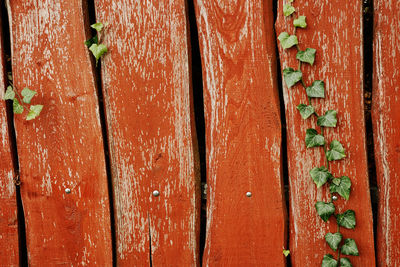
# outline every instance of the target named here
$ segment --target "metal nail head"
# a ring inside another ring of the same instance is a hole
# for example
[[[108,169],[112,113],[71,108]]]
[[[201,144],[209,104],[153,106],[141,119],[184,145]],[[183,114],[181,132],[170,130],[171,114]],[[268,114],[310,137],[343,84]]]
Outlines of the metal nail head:
[[[252,195],[252,193],[251,192],[247,192],[246,195],[247,197],[251,197]]]
[[[332,196],[332,200],[336,201],[338,198],[337,196]]]
[[[160,194],[161,193],[157,190],[154,190],[153,192],[153,196],[158,197]]]
[[[65,191],[66,194],[70,194],[71,193],[71,189],[70,188],[66,188]]]

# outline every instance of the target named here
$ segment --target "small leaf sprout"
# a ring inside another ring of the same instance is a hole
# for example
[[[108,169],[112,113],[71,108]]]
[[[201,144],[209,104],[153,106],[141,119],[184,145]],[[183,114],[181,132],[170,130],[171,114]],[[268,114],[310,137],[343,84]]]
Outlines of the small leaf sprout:
[[[37,92],[26,87],[19,93],[16,89],[12,82],[12,74],[8,72],[8,78],[9,84],[4,95],[4,100],[9,100],[13,101],[13,114],[22,114],[25,110],[29,111],[26,117],[26,120],[32,120],[38,117],[43,109],[43,105],[31,105],[31,101],[34,96],[37,95]]]
[[[96,67],[97,65],[99,60],[104,54],[108,52],[108,50],[107,46],[101,43],[102,34],[103,30],[106,25],[103,25],[103,23],[99,22],[96,23],[91,25],[91,28],[95,29],[97,33],[95,36],[85,41],[85,44],[92,53],[96,60]]]

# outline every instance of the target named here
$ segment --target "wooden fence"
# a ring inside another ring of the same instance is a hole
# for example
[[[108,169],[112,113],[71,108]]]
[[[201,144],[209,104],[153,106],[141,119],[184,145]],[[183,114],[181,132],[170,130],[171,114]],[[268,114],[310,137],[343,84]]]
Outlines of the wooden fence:
[[[28,87],[37,91],[34,101],[45,105],[41,114],[36,120],[26,121],[22,115],[13,115],[11,106],[0,100],[1,145],[0,150],[0,266],[264,266],[320,266],[323,255],[330,252],[323,235],[336,226],[334,222],[324,223],[315,212],[314,203],[327,196],[327,192],[316,188],[308,174],[313,164],[324,164],[321,155],[305,148],[303,130],[316,125],[301,119],[295,107],[306,97],[296,87],[288,89],[281,81],[278,58],[283,68],[297,65],[294,52],[277,51],[276,35],[292,26],[282,13],[284,0],[139,0],[1,0],[0,39],[0,97],[4,95],[9,71],[16,90]],[[301,15],[308,16],[308,27],[297,31],[302,42],[318,50],[314,67],[303,66],[307,83],[324,76],[328,98],[315,103],[319,108],[338,108],[339,126],[326,132],[327,140],[340,139],[346,144],[347,157],[332,167],[336,172],[350,175],[353,183],[350,201],[338,200],[340,211],[350,208],[356,210],[357,228],[342,231],[357,242],[360,256],[350,258],[354,266],[400,266],[400,73],[397,68],[400,64],[400,5],[394,0],[357,1],[327,0],[296,0],[293,4]],[[90,25],[95,21],[108,23],[102,36],[108,50],[98,67],[83,42],[91,36]],[[365,110],[365,96],[372,87],[372,119]],[[370,204],[375,186],[378,190],[376,203]],[[365,24],[366,14],[373,14],[373,23]],[[291,249],[286,259],[282,249]],[[367,33],[368,24],[375,30]]]

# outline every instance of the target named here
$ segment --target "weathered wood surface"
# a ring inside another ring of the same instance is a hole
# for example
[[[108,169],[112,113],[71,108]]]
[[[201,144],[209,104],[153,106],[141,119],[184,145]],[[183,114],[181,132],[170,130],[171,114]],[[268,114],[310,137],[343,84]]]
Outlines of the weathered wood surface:
[[[285,266],[285,261],[282,250],[285,245],[285,208],[282,192],[281,159],[281,129],[277,91],[276,74],[276,60],[273,25],[272,1],[233,1],[197,0],[195,2],[203,71],[206,130],[208,199],[207,204],[207,223],[206,244],[203,261],[204,266]],[[251,192],[251,197],[246,197],[246,192]]]
[[[191,94],[190,66],[187,17],[185,0],[141,1],[126,0],[120,1],[96,0],[97,21],[109,23],[104,34],[104,42],[110,50],[102,63],[103,89],[106,109],[115,203],[115,216],[117,247],[117,261],[119,266],[148,265],[151,258],[153,266],[199,266],[199,224],[200,198],[197,154]],[[152,194],[153,190],[158,190],[161,195],[155,198]]]
[[[331,163],[331,171],[335,176],[348,175],[352,181],[352,191],[349,201],[338,200],[335,204],[339,213],[352,208],[356,213],[357,227],[353,230],[340,229],[344,237],[355,239],[360,253],[359,257],[349,256],[354,266],[375,266],[372,214],[368,179],[363,104],[362,1],[352,1],[343,6],[343,1],[337,0],[321,1],[306,0],[299,2],[295,1],[294,5],[298,11],[295,15],[305,15],[307,19],[308,29],[298,29],[296,33],[302,50],[308,47],[317,49],[316,60],[313,67],[302,65],[303,76],[307,86],[315,80],[324,80],[326,87],[326,99],[311,101],[320,115],[330,109],[338,110],[338,127],[324,130],[327,142],[337,139],[344,145],[348,156],[343,160]],[[324,239],[325,233],[336,231],[336,223],[333,218],[325,224],[316,213],[315,204],[317,200],[328,200],[328,190],[317,190],[309,174],[311,168],[325,165],[322,148],[306,149],[304,138],[306,129],[317,127],[316,120],[303,120],[296,109],[296,105],[307,102],[305,90],[299,85],[289,89],[283,85],[287,127],[288,162],[290,187],[290,252],[293,266],[320,266],[324,254],[337,254],[329,248]],[[277,35],[284,31],[293,34],[293,20],[284,18],[282,9],[284,1],[280,0],[278,5]],[[283,52],[280,46],[280,56],[282,68],[289,67],[297,69],[296,48]]]
[[[400,49],[398,45],[400,41],[398,30],[400,26],[400,7],[398,1],[388,0],[375,0],[374,25],[374,60],[373,105],[372,110],[377,178],[377,182],[379,191],[379,201],[377,227],[377,253],[379,266],[400,266],[400,169],[400,90],[400,75],[398,69],[400,62]]]
[[[1,133],[0,140],[1,144],[0,151],[0,264],[4,266],[19,266],[18,233],[17,207],[15,186],[13,179],[15,176],[13,165],[7,120],[6,105],[5,101],[2,101],[4,95],[6,83],[5,79],[6,75],[5,70],[4,51],[2,30],[2,18],[0,18],[0,100],[0,121]],[[5,4],[1,0],[0,4]]]
[[[19,91],[26,87],[37,90],[38,94],[33,100],[33,104],[44,104],[44,108],[40,116],[33,121],[25,121],[26,113],[15,116],[15,121],[21,180],[21,192],[25,216],[28,259],[30,266],[72,265],[77,266],[112,266],[112,253],[108,194],[105,161],[99,117],[95,83],[88,51],[84,44],[85,32],[82,0],[63,1],[59,0],[7,0],[10,21],[12,48],[12,60],[14,84]],[[69,195],[64,192],[66,188],[73,190]]]

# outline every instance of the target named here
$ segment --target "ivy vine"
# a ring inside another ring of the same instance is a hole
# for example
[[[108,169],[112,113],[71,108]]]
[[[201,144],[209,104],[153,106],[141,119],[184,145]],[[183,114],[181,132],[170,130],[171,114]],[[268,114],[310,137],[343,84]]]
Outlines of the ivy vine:
[[[19,93],[16,89],[12,82],[12,74],[8,72],[8,81],[9,85],[8,85],[5,93],[3,99],[6,100],[11,100],[13,103],[13,114],[21,114],[26,110],[29,112],[25,118],[27,120],[32,120],[39,116],[43,108],[43,105],[31,105],[31,101],[33,97],[37,94],[37,92],[26,87]]]
[[[345,149],[341,143],[337,140],[331,141],[328,149],[328,143],[324,134],[324,129],[337,126],[337,110],[327,110],[323,115],[319,115],[312,103],[312,98],[325,98],[325,83],[321,80],[315,80],[311,85],[307,86],[304,81],[301,69],[302,64],[308,64],[312,66],[314,64],[316,53],[316,49],[307,47],[304,51],[300,49],[298,39],[296,35],[296,28],[307,28],[306,16],[298,16],[294,18],[296,11],[292,4],[293,0],[288,0],[283,7],[284,16],[293,19],[294,33],[290,34],[286,32],[282,32],[278,37],[280,44],[284,50],[293,48],[297,49],[296,59],[298,60],[297,70],[289,67],[283,70],[283,78],[288,89],[299,83],[304,88],[308,101],[307,103],[301,103],[296,107],[303,119],[311,119],[314,115],[320,130],[312,128],[306,130],[305,137],[305,144],[307,148],[322,147],[325,156],[326,166],[314,167],[309,173],[311,178],[319,189],[323,186],[328,186],[330,194],[330,200],[326,202],[324,201],[317,201],[315,205],[316,212],[325,223],[333,216],[336,220],[337,226],[337,232],[333,233],[326,233],[325,239],[330,248],[338,254],[336,258],[331,254],[324,254],[322,261],[321,267],[348,267],[352,265],[349,259],[340,255],[348,255],[358,256],[359,252],[355,240],[350,238],[344,239],[340,231],[341,227],[348,229],[354,229],[356,225],[356,219],[354,210],[347,210],[342,213],[337,213],[334,201],[338,199],[338,195],[347,200],[350,196],[352,183],[348,176],[335,177],[330,170],[330,162],[340,160],[346,157]]]

